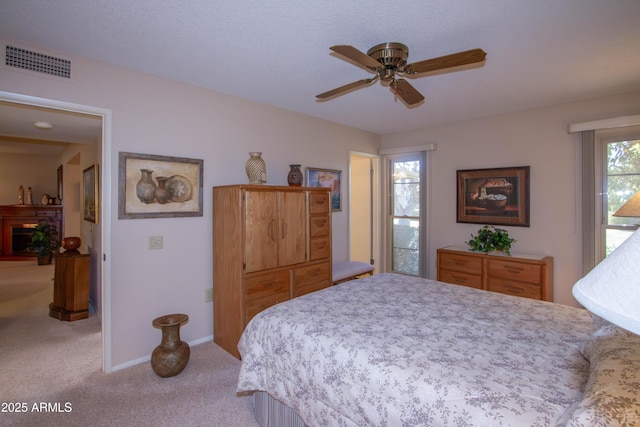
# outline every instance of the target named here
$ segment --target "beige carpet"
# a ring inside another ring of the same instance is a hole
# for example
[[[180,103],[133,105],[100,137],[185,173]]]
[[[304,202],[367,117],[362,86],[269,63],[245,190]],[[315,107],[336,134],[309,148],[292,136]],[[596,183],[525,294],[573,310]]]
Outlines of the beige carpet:
[[[249,397],[236,397],[235,390],[240,362],[213,343],[207,343],[192,347],[189,364],[179,376],[164,379],[157,376],[146,363],[109,374],[101,373],[101,334],[99,320],[94,314],[88,319],[72,322],[59,321],[48,316],[48,307],[53,295],[53,266],[37,266],[35,261],[0,261],[0,404],[0,426],[232,426],[258,426],[253,417]],[[14,413],[17,408],[27,412]]]

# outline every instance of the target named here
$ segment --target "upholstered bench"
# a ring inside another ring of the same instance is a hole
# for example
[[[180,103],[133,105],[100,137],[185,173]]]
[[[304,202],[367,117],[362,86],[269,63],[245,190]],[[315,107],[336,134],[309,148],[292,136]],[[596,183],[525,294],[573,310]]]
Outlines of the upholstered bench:
[[[332,267],[332,280],[334,285],[339,283],[358,278],[360,276],[373,274],[374,270],[374,266],[368,263],[357,261],[351,261],[349,262],[335,263]]]

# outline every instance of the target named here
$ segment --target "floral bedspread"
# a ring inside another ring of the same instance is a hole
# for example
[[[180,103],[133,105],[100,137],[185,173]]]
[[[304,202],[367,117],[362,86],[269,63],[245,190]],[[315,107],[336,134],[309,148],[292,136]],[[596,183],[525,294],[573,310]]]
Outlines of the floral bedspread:
[[[396,274],[379,274],[342,284],[276,305],[256,316],[247,327],[238,346],[243,360],[238,383],[238,392],[262,390],[294,409],[308,426],[547,426],[555,424],[568,406],[581,399],[590,365],[579,352],[581,347],[595,328],[586,310],[551,303],[510,296]]]

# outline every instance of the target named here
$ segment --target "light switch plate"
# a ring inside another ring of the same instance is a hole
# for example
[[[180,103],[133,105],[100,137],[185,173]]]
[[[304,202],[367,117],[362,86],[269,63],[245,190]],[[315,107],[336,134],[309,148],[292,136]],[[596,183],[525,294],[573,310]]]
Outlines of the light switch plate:
[[[163,249],[163,236],[149,236],[148,241],[148,249],[150,250]]]

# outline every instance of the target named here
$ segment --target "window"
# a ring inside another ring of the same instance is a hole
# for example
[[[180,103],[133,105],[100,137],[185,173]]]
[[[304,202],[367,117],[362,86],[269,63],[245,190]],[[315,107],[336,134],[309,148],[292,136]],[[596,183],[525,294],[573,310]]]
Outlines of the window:
[[[640,218],[626,217],[616,217],[612,215],[633,196],[640,188],[640,126],[622,129],[604,130],[596,132],[596,186],[596,192],[602,196],[600,203],[596,207],[596,256],[598,261],[606,257],[637,229]]]
[[[395,157],[389,160],[389,207],[388,224],[390,248],[388,261],[391,271],[416,276],[422,276],[426,274],[423,257],[425,237],[424,205],[425,197],[423,193],[425,173],[424,169],[425,159],[423,152]]]

